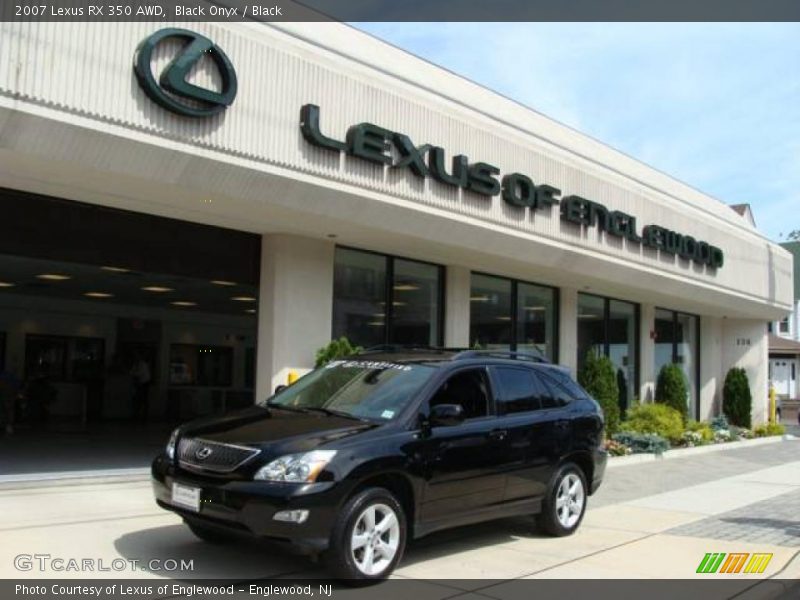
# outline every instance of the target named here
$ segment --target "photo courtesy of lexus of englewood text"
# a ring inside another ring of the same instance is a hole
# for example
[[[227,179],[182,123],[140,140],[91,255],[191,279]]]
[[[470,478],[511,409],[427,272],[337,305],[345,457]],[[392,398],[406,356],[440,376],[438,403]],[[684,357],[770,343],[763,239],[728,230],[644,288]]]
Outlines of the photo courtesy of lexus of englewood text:
[[[800,598],[800,218],[796,213],[800,148],[800,5],[786,1],[556,3],[548,0],[406,2],[327,0],[53,1],[7,0],[0,11],[0,598],[358,598],[495,599],[570,597],[721,599]]]

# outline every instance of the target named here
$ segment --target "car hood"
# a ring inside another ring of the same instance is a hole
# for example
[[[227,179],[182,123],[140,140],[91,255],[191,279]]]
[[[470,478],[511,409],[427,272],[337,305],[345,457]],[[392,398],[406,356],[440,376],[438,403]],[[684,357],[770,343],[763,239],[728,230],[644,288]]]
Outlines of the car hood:
[[[307,413],[277,408],[254,407],[230,413],[220,417],[195,421],[181,427],[181,437],[196,437],[216,442],[251,446],[270,451],[265,454],[273,455],[309,451],[327,443],[357,434],[378,426],[372,423],[321,413]]]

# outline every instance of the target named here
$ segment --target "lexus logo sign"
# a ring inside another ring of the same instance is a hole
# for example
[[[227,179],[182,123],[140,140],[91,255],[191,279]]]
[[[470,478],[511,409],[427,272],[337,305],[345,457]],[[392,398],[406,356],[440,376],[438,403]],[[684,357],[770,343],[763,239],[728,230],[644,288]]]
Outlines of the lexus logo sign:
[[[222,112],[233,102],[237,92],[237,80],[235,71],[231,62],[225,53],[209,39],[195,32],[183,29],[167,28],[153,33],[142,41],[137,48],[134,60],[134,72],[139,83],[145,93],[155,102],[167,110],[183,116],[200,118],[209,116]],[[219,73],[222,82],[221,91],[217,92],[212,90],[194,85],[186,81],[189,71],[206,55],[211,58]],[[175,38],[185,41],[183,47],[163,71],[157,81],[153,74],[151,64],[154,51],[161,42]]]

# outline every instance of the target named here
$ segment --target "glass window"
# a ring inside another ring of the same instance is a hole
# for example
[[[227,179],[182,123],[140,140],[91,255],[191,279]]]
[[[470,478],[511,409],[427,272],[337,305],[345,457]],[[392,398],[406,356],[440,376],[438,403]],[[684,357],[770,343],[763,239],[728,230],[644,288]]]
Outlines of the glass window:
[[[696,414],[699,371],[699,317],[683,313],[662,309],[657,309],[655,315],[655,372],[657,377],[664,365],[672,363],[678,364],[685,376],[689,395],[690,414]]]
[[[391,343],[435,346],[441,344],[442,334],[441,312],[442,270],[440,266],[345,248],[336,248],[334,269],[333,338],[345,336],[355,345],[369,347]]]
[[[341,248],[336,248],[334,275],[333,339],[343,336],[347,336],[353,344],[368,347],[386,343],[386,257],[376,254]]]
[[[440,266],[399,259],[394,260],[392,295],[392,317],[390,329],[390,343],[403,344],[418,344],[434,346],[438,345],[440,337]]]
[[[696,373],[698,322],[698,317],[691,315],[681,313],[677,313],[676,320],[675,340],[676,344],[675,353],[677,363],[683,372],[687,382],[689,391],[690,405],[697,396],[697,380]]]
[[[557,408],[565,406],[573,399],[568,392],[560,385],[550,378],[542,377],[543,383],[548,391],[543,397],[543,409]]]
[[[581,293],[578,296],[578,357],[578,370],[582,369],[588,355],[593,351],[601,355],[605,354],[606,327],[605,318],[605,298]]]
[[[502,349],[507,350],[511,348],[512,334],[512,280],[473,273],[471,277],[470,310],[470,346],[485,349]]]
[[[483,417],[489,414],[489,397],[490,390],[485,369],[469,369],[454,374],[444,383],[430,400],[429,405],[434,406],[440,404],[456,404],[462,406],[466,419]]]
[[[530,370],[506,367],[498,367],[494,369],[499,386],[497,396],[497,408],[500,415],[531,411],[540,409],[542,405],[542,397],[547,395],[547,391],[535,377]]]
[[[186,385],[216,387],[230,387],[232,383],[233,349],[229,347],[193,345],[187,344],[173,344],[170,348],[169,385]]]
[[[636,394],[637,378],[637,359],[635,354],[637,350],[637,309],[635,304],[614,300],[609,300],[607,336],[608,344],[608,356],[614,364],[619,392],[619,403],[621,414],[624,414]]]
[[[470,312],[470,346],[474,348],[529,351],[540,354],[553,361],[557,359],[557,289],[483,274],[473,273],[471,277]]]
[[[555,298],[556,294],[553,288],[525,283],[519,283],[517,293],[517,315],[516,350],[534,350],[552,361],[556,359],[554,349],[555,343],[556,313]]]
[[[638,383],[638,342],[637,338],[638,326],[638,308],[636,304],[588,294],[578,293],[578,364],[579,370],[583,368],[588,353],[593,351],[608,356],[614,365],[619,392],[618,402],[622,415],[627,410],[636,394]]]
[[[779,322],[779,332],[782,333],[789,333],[790,328],[789,325],[789,317],[787,316]]]

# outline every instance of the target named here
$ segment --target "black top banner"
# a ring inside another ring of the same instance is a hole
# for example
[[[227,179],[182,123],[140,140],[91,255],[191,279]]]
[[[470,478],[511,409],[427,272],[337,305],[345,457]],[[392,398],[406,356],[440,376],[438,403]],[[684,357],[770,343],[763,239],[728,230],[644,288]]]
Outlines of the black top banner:
[[[519,22],[759,22],[800,21],[800,2],[796,0],[454,0],[308,0],[301,2],[279,0],[1,0],[0,7],[0,21],[65,21],[139,21],[146,22],[191,21],[240,22],[244,21],[285,22],[343,21],[352,22]]]

